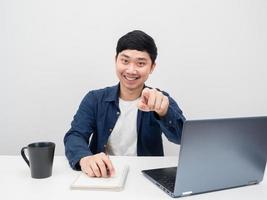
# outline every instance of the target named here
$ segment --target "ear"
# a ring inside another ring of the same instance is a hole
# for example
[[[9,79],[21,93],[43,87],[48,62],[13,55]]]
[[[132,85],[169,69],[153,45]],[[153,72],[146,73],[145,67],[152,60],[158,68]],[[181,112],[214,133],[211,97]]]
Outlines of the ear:
[[[115,55],[115,65],[117,61],[117,57],[119,56]]]
[[[156,66],[156,65],[155,61],[151,66],[151,67],[150,73],[151,75],[154,70]]]

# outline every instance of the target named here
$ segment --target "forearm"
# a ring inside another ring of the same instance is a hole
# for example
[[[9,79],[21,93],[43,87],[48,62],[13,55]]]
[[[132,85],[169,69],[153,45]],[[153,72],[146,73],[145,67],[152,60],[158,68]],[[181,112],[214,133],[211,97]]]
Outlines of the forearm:
[[[160,127],[162,131],[166,136],[168,140],[174,143],[178,144],[180,143],[183,125],[185,118],[181,110],[173,99],[169,98],[170,99],[170,103],[166,115],[162,117],[157,116],[156,113],[154,115],[156,120],[160,126]]]
[[[89,148],[89,139],[91,135],[94,131],[95,123],[95,111],[94,109],[96,108],[95,101],[96,103],[94,96],[92,92],[89,92],[84,98],[81,103],[77,112],[75,115],[73,120],[71,124],[71,128],[66,134],[64,138],[65,152],[66,156],[68,159],[71,167],[76,170],[80,170],[79,162],[81,158],[86,157],[84,156],[92,155],[92,153]]]
[[[64,138],[65,152],[65,154],[68,159],[69,163],[72,168],[76,170],[80,170],[79,162],[81,158],[86,157],[84,156],[92,155],[92,153],[89,148],[88,145],[88,139],[84,138],[80,133],[72,130],[68,131]]]

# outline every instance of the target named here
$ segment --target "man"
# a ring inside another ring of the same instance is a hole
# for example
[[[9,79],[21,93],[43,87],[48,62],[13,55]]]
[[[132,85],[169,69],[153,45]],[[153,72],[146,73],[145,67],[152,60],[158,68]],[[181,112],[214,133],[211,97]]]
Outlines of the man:
[[[180,109],[174,100],[165,92],[145,86],[145,82],[156,66],[157,48],[152,37],[141,31],[136,30],[126,34],[119,39],[117,44],[115,60],[116,66],[116,73],[119,79],[119,85],[97,90],[90,91],[83,99],[75,116],[72,122],[71,127],[64,137],[65,151],[67,157],[72,168],[76,170],[80,170],[92,177],[107,177],[114,174],[115,170],[106,152],[112,155],[149,156],[163,156],[162,131],[170,141],[179,144],[180,142],[182,126],[185,119]]]

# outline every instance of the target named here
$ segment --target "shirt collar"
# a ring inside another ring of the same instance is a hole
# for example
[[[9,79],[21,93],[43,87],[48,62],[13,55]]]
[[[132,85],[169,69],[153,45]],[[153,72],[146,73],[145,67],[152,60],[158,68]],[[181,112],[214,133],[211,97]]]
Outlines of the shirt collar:
[[[110,102],[114,101],[117,102],[118,102],[120,90],[120,83],[119,83],[116,85],[111,87],[109,91],[108,89],[108,93],[106,98],[105,101]]]

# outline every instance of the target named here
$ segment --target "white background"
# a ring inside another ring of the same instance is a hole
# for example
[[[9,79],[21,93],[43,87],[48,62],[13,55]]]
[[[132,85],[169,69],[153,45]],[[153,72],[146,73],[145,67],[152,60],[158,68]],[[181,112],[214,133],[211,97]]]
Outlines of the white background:
[[[64,154],[63,137],[69,128],[73,117],[83,96],[90,90],[116,84],[117,80],[115,73],[114,57],[117,40],[123,35],[135,29],[140,29],[146,32],[155,39],[159,52],[156,69],[146,84],[166,91],[174,97],[188,119],[232,117],[267,115],[267,0],[165,0],[134,0],[99,0],[95,1],[85,0],[0,0],[0,89],[1,93],[0,104],[0,154],[19,154],[22,146],[34,141],[54,141],[56,145],[56,154]],[[165,140],[165,147],[167,155],[177,155],[177,147]]]

